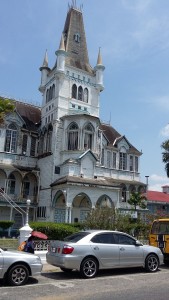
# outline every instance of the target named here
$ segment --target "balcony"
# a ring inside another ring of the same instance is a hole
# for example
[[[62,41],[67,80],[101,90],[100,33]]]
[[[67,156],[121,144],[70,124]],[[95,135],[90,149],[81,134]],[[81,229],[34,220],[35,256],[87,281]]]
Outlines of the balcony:
[[[20,154],[4,153],[0,153],[0,164],[7,165],[14,165],[18,166],[27,167],[35,168],[37,163],[37,158],[32,157],[28,157],[24,155]]]

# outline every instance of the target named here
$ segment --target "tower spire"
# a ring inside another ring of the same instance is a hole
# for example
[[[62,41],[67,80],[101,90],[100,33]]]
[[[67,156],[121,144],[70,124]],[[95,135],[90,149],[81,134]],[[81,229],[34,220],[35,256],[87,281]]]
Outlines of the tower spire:
[[[60,43],[59,50],[65,51],[64,39],[63,32],[61,38]]]
[[[103,65],[102,62],[101,49],[101,47],[99,47],[98,59],[97,60],[97,65]]]

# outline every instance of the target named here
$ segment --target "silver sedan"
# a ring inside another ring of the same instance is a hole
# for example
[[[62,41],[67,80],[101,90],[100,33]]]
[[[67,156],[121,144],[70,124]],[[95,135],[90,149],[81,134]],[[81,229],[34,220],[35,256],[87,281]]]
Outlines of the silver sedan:
[[[24,285],[28,280],[29,276],[36,276],[40,274],[43,266],[40,257],[36,255],[20,251],[11,250],[4,250],[0,248],[0,278],[4,278],[10,285],[17,286]]]
[[[116,231],[97,230],[95,231],[82,231],[69,236],[62,241],[55,241],[51,242],[46,255],[46,259],[49,264],[59,267],[65,272],[69,272],[74,269],[79,270],[83,278],[91,278],[95,277],[99,269],[104,269],[138,267],[142,267],[151,272],[155,272],[163,262],[163,254],[159,248],[146,245],[144,245],[130,235]]]

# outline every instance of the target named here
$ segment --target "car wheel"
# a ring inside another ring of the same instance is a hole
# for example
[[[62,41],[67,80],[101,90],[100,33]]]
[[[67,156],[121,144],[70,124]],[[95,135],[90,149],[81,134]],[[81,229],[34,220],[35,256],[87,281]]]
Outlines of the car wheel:
[[[13,266],[9,271],[7,277],[8,283],[13,286],[19,286],[24,285],[27,281],[29,276],[29,272],[26,266],[21,264],[20,264]]]
[[[83,278],[94,278],[96,275],[98,271],[98,262],[96,261],[97,260],[91,257],[87,257],[89,258],[84,259],[81,264],[80,271],[81,274]]]
[[[72,272],[72,269],[71,269],[60,267],[60,269],[64,272],[68,273]]]
[[[149,272],[156,272],[158,270],[159,266],[159,261],[157,256],[153,254],[151,254],[146,258],[145,265],[145,269]]]

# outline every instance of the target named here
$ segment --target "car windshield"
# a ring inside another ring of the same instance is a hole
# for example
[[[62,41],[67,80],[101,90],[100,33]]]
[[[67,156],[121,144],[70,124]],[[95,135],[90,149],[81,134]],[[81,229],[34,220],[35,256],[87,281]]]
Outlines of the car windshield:
[[[153,224],[151,232],[153,234],[169,234],[169,222],[164,221],[160,221],[159,223],[159,221],[155,221]]]
[[[64,241],[74,242],[78,242],[80,240],[84,237],[88,235],[90,233],[88,232],[79,232],[74,234],[73,234],[64,238]]]

